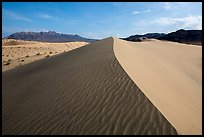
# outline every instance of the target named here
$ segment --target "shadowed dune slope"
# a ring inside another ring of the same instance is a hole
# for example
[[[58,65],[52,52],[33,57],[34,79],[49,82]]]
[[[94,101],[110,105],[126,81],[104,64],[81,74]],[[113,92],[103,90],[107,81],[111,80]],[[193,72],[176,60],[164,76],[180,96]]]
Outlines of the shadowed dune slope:
[[[69,52],[58,55],[16,68],[2,73],[3,84],[2,91],[3,98],[2,107],[2,130],[3,134],[177,134],[176,130],[171,125],[146,97],[129,77],[119,64],[113,52],[113,38],[111,37]]]

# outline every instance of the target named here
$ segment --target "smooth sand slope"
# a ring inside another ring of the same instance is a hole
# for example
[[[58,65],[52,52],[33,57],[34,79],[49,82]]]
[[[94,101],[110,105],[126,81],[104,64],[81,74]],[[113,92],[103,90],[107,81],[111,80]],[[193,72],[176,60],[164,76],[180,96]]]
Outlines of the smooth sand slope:
[[[140,90],[121,67],[114,54],[113,49],[113,37],[108,38],[80,48],[48,58],[10,70],[3,72],[2,75],[3,84],[2,91],[2,115],[2,130],[3,134],[177,134],[176,130],[171,125]]]
[[[154,40],[143,42],[129,42],[115,38],[114,39],[114,50],[117,58],[119,62],[124,69],[131,78],[158,109],[168,120],[177,130],[180,134],[202,134],[202,46],[189,45],[172,42]]]
[[[76,42],[56,43],[49,43],[45,42],[27,41],[10,39],[3,39],[2,42],[2,71],[4,71],[26,64],[48,57],[72,50],[86,45],[87,44],[89,44],[86,42]]]

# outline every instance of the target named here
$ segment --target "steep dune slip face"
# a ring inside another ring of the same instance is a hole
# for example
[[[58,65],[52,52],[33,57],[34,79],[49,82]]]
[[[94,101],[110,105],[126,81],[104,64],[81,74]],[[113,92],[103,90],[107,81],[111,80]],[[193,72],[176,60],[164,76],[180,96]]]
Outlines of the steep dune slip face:
[[[202,47],[193,45],[189,45],[172,42],[165,42],[157,40],[153,40],[145,42],[129,42],[121,40],[114,38],[114,51],[117,58],[119,62],[124,69],[131,78],[138,86],[141,90],[167,119],[177,130],[181,134],[202,134]]]
[[[3,86],[2,89],[2,134],[66,134],[71,135],[76,134],[80,135],[89,134],[93,135],[94,134],[128,134],[132,135],[137,134],[177,134],[176,130],[170,124],[130,78],[122,68],[116,58],[113,51],[113,38],[109,38],[102,40],[75,50],[48,58],[7,71],[2,73]]]

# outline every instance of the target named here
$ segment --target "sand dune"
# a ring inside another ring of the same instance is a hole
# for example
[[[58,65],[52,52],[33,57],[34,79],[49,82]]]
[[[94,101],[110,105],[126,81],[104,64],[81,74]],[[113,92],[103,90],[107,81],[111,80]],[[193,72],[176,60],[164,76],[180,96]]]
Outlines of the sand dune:
[[[2,71],[5,71],[16,67],[22,65],[30,63],[46,57],[48,57],[72,50],[83,46],[89,43],[84,42],[76,42],[56,43],[49,43],[45,42],[27,41],[19,40],[7,39],[3,39],[2,42]]]
[[[176,130],[171,125],[130,78],[122,68],[114,54],[113,49],[113,37],[105,39],[69,52],[47,58],[6,71],[2,73],[2,100],[2,134],[9,134],[75,134],[82,135],[89,134],[128,134],[132,135],[137,134],[177,134]]]
[[[114,51],[117,58],[119,62],[123,68],[131,78],[138,86],[142,91],[175,128],[182,134],[202,134],[202,47],[200,46],[189,45],[172,42],[154,40],[143,42],[129,42],[115,38],[114,39]]]

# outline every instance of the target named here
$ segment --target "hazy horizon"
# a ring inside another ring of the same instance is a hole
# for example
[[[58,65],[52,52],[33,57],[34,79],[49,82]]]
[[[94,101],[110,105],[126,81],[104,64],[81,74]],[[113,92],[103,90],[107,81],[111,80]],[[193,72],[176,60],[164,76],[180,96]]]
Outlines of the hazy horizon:
[[[88,38],[100,39],[111,36],[122,37],[127,37],[131,35],[139,34],[152,33],[166,33],[178,30],[179,29],[185,29],[189,30],[193,29],[202,30],[202,2],[2,2],[2,38],[12,34],[16,32],[41,32],[54,31],[58,33],[71,34],[76,34]]]

